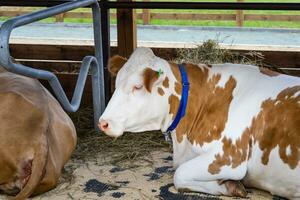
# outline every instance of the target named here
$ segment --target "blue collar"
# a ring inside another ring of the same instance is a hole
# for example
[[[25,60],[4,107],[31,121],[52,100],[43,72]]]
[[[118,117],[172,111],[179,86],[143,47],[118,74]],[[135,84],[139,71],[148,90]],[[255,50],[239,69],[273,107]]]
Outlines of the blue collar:
[[[184,65],[180,63],[179,68],[180,72],[182,81],[182,94],[178,110],[176,116],[174,120],[167,130],[168,131],[164,132],[165,140],[170,143],[171,141],[170,137],[170,133],[176,128],[180,121],[185,115],[188,100],[189,86],[188,78]]]

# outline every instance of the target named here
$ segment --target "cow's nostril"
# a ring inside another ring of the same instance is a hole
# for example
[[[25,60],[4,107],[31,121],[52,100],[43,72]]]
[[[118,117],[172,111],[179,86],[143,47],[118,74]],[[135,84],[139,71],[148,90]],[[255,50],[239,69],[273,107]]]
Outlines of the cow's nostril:
[[[103,120],[102,119],[99,123],[99,127],[102,131],[106,131],[108,129],[109,125],[109,123],[107,121]]]
[[[101,126],[105,129],[108,128],[108,123],[106,123]]]

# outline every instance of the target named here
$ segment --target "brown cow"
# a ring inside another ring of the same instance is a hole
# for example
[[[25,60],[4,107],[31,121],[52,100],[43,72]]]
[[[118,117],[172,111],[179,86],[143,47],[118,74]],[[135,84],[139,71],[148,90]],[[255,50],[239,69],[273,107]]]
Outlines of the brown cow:
[[[10,195],[16,195],[15,199],[25,199],[30,196],[42,193],[54,188],[57,184],[63,167],[70,157],[75,147],[77,138],[75,128],[71,120],[58,103],[53,97],[37,80],[11,73],[6,71],[0,67],[0,159],[0,191]]]

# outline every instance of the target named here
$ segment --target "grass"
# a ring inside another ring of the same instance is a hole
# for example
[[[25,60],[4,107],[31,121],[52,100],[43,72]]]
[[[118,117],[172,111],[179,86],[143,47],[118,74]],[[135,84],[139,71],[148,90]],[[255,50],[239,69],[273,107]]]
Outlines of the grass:
[[[232,27],[236,26],[235,21],[224,21],[202,20],[168,20],[166,19],[162,20],[154,19],[150,21],[152,25],[163,25],[196,26],[225,26]],[[300,28],[300,22],[273,21],[245,21],[244,26],[247,27],[275,28]],[[233,14],[237,11],[231,10],[184,10],[168,9],[164,10],[158,9],[154,9],[150,11],[153,13],[185,13],[208,14]],[[244,11],[245,14],[265,14],[288,15],[300,15],[300,11]],[[245,0],[245,2],[272,2],[299,3],[299,0]],[[189,2],[236,2],[236,0],[169,0],[176,2],[176,1]],[[78,19],[74,19],[66,18],[65,21],[67,23],[90,23],[93,21],[90,19],[84,19],[82,18]],[[54,22],[54,18],[50,18],[42,21],[47,23]],[[111,18],[111,24],[116,24],[116,20]],[[137,20],[137,24],[142,24],[142,20]],[[78,11],[86,11],[89,9],[78,9]],[[0,20],[5,20],[8,18],[0,17]],[[150,0],[158,2],[161,1],[166,1],[164,0]],[[112,8],[111,12],[116,12],[116,10]],[[141,12],[143,11],[138,9],[137,12]]]

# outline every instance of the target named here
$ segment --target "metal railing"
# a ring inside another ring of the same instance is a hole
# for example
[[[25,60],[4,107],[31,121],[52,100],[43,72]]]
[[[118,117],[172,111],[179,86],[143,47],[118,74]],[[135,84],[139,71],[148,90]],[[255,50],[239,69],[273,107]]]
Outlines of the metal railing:
[[[146,2],[121,2],[102,0],[98,0],[102,9],[104,3],[106,8],[128,8],[135,9],[139,8],[150,9],[219,9],[223,10],[226,9],[237,10],[235,9],[242,10],[300,10],[300,3],[277,3],[265,2],[261,3],[251,2],[200,2]],[[0,0],[0,6],[53,6],[61,4],[66,2],[70,2],[72,0],[52,0],[44,1],[38,0]]]
[[[105,97],[104,76],[103,59],[101,27],[101,17],[100,8],[97,0],[81,0],[79,1],[74,1],[65,3],[57,6],[13,18],[3,23],[0,29],[0,65],[6,68],[8,71],[33,78],[42,79],[48,81],[56,96],[62,106],[66,111],[73,112],[77,111],[80,105],[85,84],[89,70],[91,67],[92,79],[93,102],[94,110],[94,119],[95,127],[98,123],[98,120],[105,108]],[[95,47],[95,56],[87,56],[83,59],[75,89],[71,102],[68,99],[58,79],[55,74],[44,70],[35,69],[12,61],[9,49],[9,39],[13,29],[37,21],[62,13],[78,8],[87,6],[91,6],[93,14],[94,41]]]

